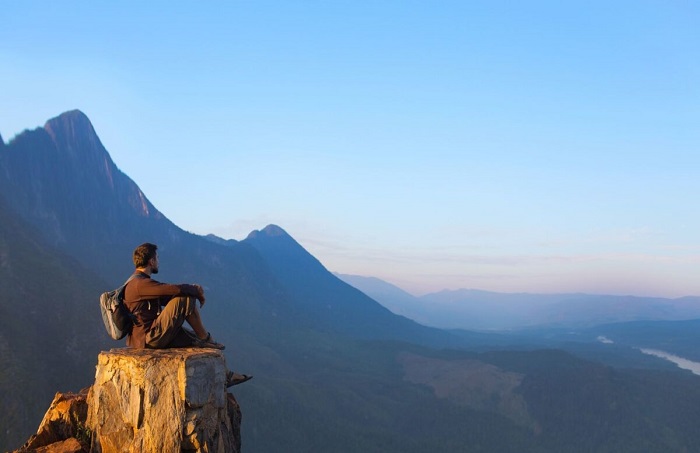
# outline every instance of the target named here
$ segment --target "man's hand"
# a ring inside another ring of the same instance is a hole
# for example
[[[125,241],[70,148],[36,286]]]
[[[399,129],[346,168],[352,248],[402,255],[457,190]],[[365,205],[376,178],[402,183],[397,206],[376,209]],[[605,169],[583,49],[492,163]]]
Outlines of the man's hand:
[[[195,286],[198,292],[198,294],[197,298],[200,302],[200,309],[205,304],[205,300],[204,291],[203,287],[197,284],[193,285]]]

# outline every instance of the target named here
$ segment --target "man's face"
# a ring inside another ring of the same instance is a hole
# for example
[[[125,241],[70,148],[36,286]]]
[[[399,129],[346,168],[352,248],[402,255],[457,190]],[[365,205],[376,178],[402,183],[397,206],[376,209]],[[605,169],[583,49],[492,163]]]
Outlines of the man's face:
[[[153,274],[157,274],[159,269],[158,264],[158,257],[157,252],[156,254],[149,262],[149,263],[151,267],[151,273]]]

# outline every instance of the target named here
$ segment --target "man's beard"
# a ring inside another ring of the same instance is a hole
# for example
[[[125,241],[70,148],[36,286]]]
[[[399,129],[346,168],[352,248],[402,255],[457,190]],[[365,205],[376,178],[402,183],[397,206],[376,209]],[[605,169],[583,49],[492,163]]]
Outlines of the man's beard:
[[[154,274],[158,274],[159,269],[157,268],[159,267],[155,267],[151,269],[151,273]]]

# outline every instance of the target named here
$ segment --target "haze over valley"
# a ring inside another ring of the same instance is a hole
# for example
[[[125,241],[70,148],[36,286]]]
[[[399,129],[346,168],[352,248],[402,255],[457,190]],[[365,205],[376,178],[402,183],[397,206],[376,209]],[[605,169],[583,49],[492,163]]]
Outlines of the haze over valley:
[[[336,274],[339,278],[362,291],[395,313],[407,317],[423,324],[446,329],[495,330],[508,330],[539,326],[566,328],[587,327],[607,323],[646,320],[688,320],[700,318],[700,297],[665,298],[610,295],[503,293],[467,289],[455,290],[445,290],[420,296],[414,296],[396,286],[376,278],[341,274]]]

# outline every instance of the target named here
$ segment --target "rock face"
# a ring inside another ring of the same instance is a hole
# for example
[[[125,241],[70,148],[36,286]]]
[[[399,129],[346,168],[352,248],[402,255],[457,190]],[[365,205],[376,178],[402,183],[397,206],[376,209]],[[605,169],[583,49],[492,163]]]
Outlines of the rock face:
[[[87,416],[87,402],[88,388],[77,394],[69,393],[57,393],[54,398],[41,423],[36,434],[31,437],[19,451],[54,452],[82,451],[84,447],[76,437],[82,438],[86,448],[90,436],[85,428],[85,423]]]
[[[235,397],[225,391],[225,360],[220,351],[196,348],[185,349],[149,350],[115,349],[99,354],[95,384],[79,393],[57,393],[37,431],[17,452],[57,453],[98,452],[199,452],[240,453],[241,446],[240,437],[241,412]]]
[[[154,234],[173,234],[181,237],[184,233],[155,208],[133,180],[119,170],[97,135],[89,119],[82,112],[75,110],[63,114],[46,122],[45,127],[25,131],[15,137],[10,143],[0,147],[0,192],[13,195],[7,197],[7,204],[26,221],[36,227],[50,244],[71,249],[82,242],[85,248],[114,243],[115,239],[123,238],[124,242],[134,242],[133,236],[140,230],[142,237]]]
[[[87,428],[92,432],[92,451],[107,453],[116,452],[176,452],[183,451],[240,453],[240,429],[241,413],[235,398],[225,390],[225,361],[220,351],[195,348],[165,350],[147,350],[115,349],[99,354],[95,382],[88,396]]]

